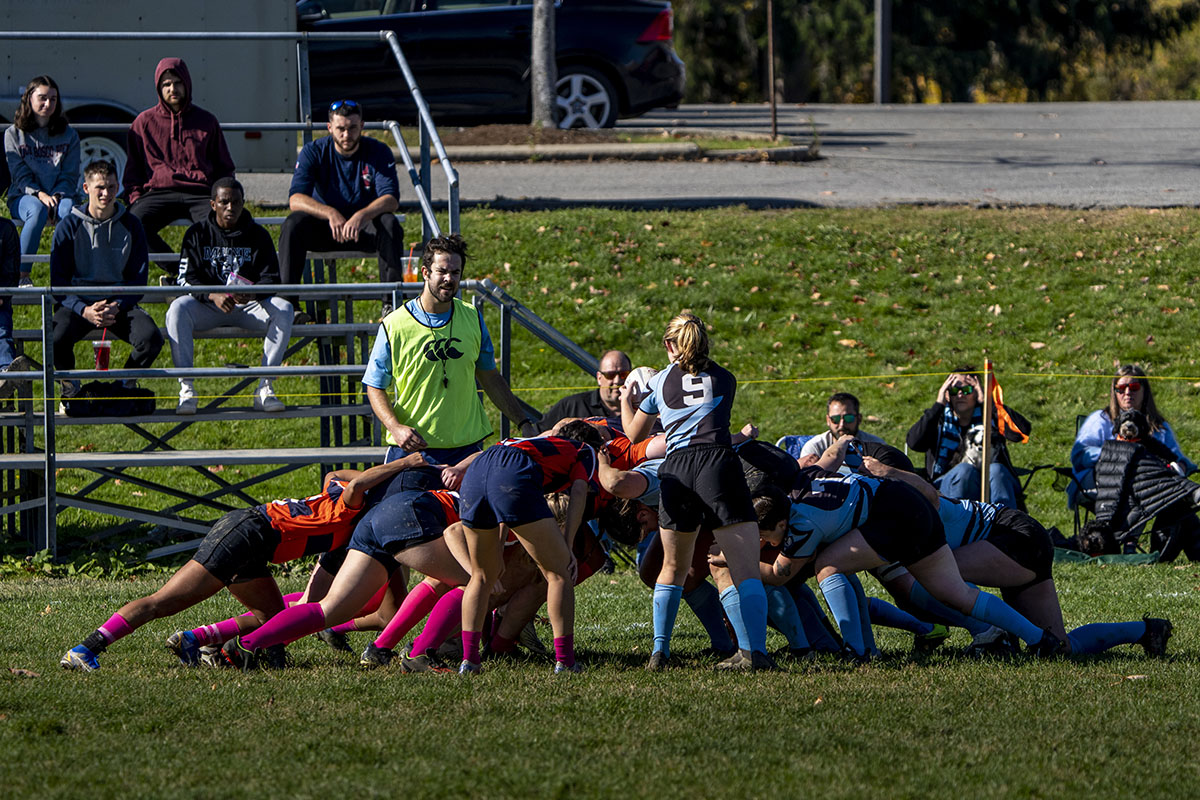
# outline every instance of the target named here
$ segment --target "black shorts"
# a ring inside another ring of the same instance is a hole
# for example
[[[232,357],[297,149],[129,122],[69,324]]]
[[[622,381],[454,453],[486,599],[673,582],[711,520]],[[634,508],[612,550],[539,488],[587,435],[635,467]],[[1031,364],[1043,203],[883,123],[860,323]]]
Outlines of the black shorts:
[[[318,562],[321,568],[330,575],[336,575],[341,568],[345,560],[347,553],[347,547],[344,546],[327,552],[321,555]]]
[[[883,480],[870,501],[867,520],[858,527],[869,546],[882,558],[906,566],[929,556],[946,544],[944,527],[938,514],[918,490],[898,480]]]
[[[358,522],[348,547],[369,555],[387,568],[390,576],[399,566],[395,555],[403,550],[440,539],[447,525],[445,509],[436,497],[425,491],[409,491],[391,495],[373,508]]]
[[[744,522],[757,521],[740,459],[730,448],[719,445],[695,445],[669,453],[659,468],[660,490],[659,523],[662,528],[688,533],[697,531],[701,526],[712,530]]]
[[[1011,508],[1001,508],[994,518],[992,528],[985,541],[990,543],[1018,564],[1035,573],[1035,578],[1028,586],[1051,578],[1054,550],[1050,535],[1042,525],[1027,514]]]
[[[213,575],[227,585],[271,576],[269,560],[280,542],[280,535],[265,516],[254,507],[228,512],[216,521],[192,558]]]

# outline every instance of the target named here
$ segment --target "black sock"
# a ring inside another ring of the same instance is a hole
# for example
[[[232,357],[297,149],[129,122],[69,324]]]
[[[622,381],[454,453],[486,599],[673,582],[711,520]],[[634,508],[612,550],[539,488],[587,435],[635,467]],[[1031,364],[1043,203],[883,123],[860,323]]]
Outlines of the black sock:
[[[107,643],[103,635],[99,630],[94,630],[81,644],[94,654],[102,653],[106,648]]]

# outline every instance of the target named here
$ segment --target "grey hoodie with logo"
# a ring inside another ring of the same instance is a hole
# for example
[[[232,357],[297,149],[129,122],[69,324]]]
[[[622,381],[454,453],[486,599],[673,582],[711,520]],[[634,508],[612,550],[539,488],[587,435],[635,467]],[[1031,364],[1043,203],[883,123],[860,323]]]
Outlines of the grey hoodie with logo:
[[[84,308],[93,303],[111,297],[101,292],[86,290],[107,286],[146,286],[148,274],[148,252],[144,230],[140,221],[128,213],[126,208],[118,203],[116,214],[105,220],[98,220],[87,214],[87,205],[75,206],[68,217],[56,226],[51,253],[51,285],[81,287],[81,293],[55,296],[56,302],[81,316]],[[122,311],[127,312],[135,307],[141,296],[121,295],[115,297]]]

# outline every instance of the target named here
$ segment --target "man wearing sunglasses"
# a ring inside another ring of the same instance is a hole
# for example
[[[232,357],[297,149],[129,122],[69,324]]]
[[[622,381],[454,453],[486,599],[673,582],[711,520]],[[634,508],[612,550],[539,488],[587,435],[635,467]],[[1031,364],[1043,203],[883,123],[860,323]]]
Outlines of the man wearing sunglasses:
[[[235,168],[219,123],[214,115],[192,103],[192,82],[186,63],[180,58],[168,57],[160,60],[155,71],[157,103],[139,114],[132,124],[128,138],[128,159],[124,170],[123,185],[130,204],[129,213],[143,224],[150,254],[172,251],[157,233],[164,227],[179,218],[189,218],[196,223],[205,221],[209,216],[211,187],[217,179],[234,176]],[[166,271],[173,272],[173,265],[159,265]]]
[[[546,432],[562,419],[571,418],[603,417],[611,421],[620,429],[621,421],[619,397],[621,388],[632,369],[629,357],[621,351],[611,349],[601,356],[596,374],[598,388],[562,398],[545,412],[539,424],[540,431]]]
[[[298,158],[289,192],[290,213],[281,227],[279,245],[281,283],[300,284],[308,251],[351,250],[378,254],[380,282],[397,282],[403,279],[403,228],[393,212],[399,207],[397,174],[392,150],[382,142],[363,135],[364,109],[354,100],[339,100],[329,106],[328,135],[305,145]],[[297,322],[308,322],[307,315],[297,314]],[[384,317],[392,309],[384,308]]]
[[[861,421],[860,404],[856,396],[848,393],[835,393],[829,398],[826,417],[827,431],[811,438],[805,443],[801,451],[801,458],[811,455],[819,458],[828,448],[842,436],[849,435],[860,442],[886,444],[882,438],[867,432],[860,430]],[[861,457],[847,452],[847,466],[854,467],[861,463]],[[856,460],[857,464],[849,462]]]

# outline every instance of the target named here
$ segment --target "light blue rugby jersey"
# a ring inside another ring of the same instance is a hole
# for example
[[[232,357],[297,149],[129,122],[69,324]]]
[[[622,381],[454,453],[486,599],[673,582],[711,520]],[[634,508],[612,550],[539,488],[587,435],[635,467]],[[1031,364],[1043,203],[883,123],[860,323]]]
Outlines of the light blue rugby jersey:
[[[667,454],[692,444],[705,444],[732,445],[729,430],[731,410],[736,390],[736,378],[729,372],[710,360],[708,367],[698,375],[690,375],[674,363],[655,375],[648,385],[649,392],[640,403],[639,409],[648,414],[659,414],[667,439]]]
[[[991,533],[998,506],[968,499],[955,500],[940,496],[938,512],[945,530],[946,542],[952,550],[987,538]]]
[[[782,543],[782,555],[796,559],[812,557],[822,546],[829,544],[855,528],[867,518],[871,500],[881,480],[856,474],[844,476],[814,468],[807,468],[804,472],[818,476],[812,478],[811,491],[799,500],[792,503],[789,516],[788,529]]]

